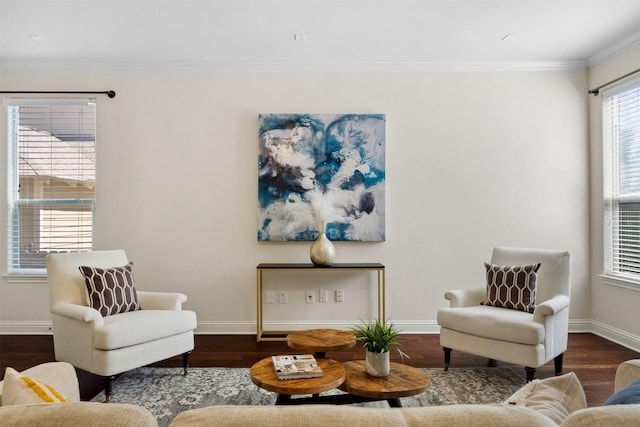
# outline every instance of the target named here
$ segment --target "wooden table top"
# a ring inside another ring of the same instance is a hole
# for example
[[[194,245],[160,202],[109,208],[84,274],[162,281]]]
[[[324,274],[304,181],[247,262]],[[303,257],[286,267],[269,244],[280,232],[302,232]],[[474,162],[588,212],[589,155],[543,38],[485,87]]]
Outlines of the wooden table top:
[[[356,339],[354,335],[351,331],[338,330],[334,329],[313,329],[311,330],[296,331],[288,334],[287,339],[287,345],[293,349],[306,352],[321,353],[332,351],[337,351],[352,348],[356,343]]]
[[[424,392],[429,384],[429,376],[424,370],[399,363],[391,362],[391,371],[389,375],[385,377],[376,377],[370,376],[365,372],[365,360],[351,361],[343,363],[346,373],[345,382],[338,388],[353,395],[372,398],[389,399],[412,396]]]
[[[323,376],[316,378],[295,379],[279,380],[276,375],[271,356],[261,360],[254,364],[250,369],[251,378],[253,383],[259,387],[272,392],[287,395],[317,394],[326,391],[339,387],[345,379],[345,370],[341,363],[331,359],[317,359],[318,364],[323,371]]]

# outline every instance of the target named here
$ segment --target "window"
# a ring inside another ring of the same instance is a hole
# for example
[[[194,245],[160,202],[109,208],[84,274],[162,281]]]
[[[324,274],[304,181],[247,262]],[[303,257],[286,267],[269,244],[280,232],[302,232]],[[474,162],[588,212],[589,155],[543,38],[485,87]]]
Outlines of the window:
[[[605,274],[634,282],[640,285],[640,79],[635,79],[604,93],[603,98],[604,193],[605,245]]]
[[[8,205],[10,212],[8,216],[8,273],[13,274],[41,274],[45,272],[47,253],[84,251],[93,249],[93,230],[96,187],[95,162],[95,103],[88,100],[71,100],[61,99],[41,100],[7,100],[8,124]]]

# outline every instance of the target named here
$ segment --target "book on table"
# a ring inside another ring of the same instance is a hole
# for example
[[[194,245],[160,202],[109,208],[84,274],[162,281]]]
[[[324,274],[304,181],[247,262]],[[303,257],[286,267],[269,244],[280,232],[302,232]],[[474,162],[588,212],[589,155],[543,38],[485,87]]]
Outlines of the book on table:
[[[301,355],[288,355],[272,356],[273,364],[277,377],[282,380],[287,379],[296,379],[320,377],[324,374],[323,373],[314,356],[310,354],[305,354]]]

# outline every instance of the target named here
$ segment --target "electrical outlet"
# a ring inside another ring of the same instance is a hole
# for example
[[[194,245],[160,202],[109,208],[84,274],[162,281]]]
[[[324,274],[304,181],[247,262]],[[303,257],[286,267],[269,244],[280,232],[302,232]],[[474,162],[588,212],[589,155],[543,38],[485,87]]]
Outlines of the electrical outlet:
[[[285,290],[279,290],[278,293],[279,303],[282,304],[286,304],[288,301],[287,291]]]
[[[309,304],[313,304],[314,302],[314,291],[308,291],[310,290],[306,291],[306,303]]]
[[[265,291],[265,303],[268,304],[274,304],[275,302],[275,291],[271,290],[269,291]]]
[[[340,289],[338,290],[336,290],[335,293],[336,302],[344,302],[344,291]]]
[[[322,303],[327,303],[328,301],[328,291],[327,289],[323,289],[319,291],[319,302]]]

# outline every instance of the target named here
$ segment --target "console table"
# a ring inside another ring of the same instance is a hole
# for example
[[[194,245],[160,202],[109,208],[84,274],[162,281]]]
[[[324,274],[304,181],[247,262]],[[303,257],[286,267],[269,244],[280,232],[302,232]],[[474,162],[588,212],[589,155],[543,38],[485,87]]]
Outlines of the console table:
[[[265,331],[263,328],[263,274],[268,271],[303,271],[311,273],[324,273],[334,271],[377,271],[377,310],[379,319],[385,319],[385,265],[378,263],[337,263],[330,266],[316,266],[311,263],[260,263],[257,267],[257,277],[256,281],[257,293],[257,341],[281,341],[286,340],[286,334],[291,331]],[[281,335],[281,337],[265,337],[262,335]]]

